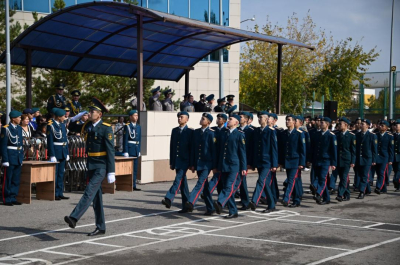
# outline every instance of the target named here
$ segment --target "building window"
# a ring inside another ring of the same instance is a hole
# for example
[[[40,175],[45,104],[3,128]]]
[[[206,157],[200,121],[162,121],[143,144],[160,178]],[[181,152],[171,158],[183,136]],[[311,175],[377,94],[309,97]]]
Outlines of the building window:
[[[170,4],[169,9],[169,13],[175,15],[185,17],[189,17],[189,1],[187,0],[170,0],[169,2]]]
[[[202,21],[207,22],[209,22],[209,0],[191,0],[190,3],[190,18],[193,19]]]
[[[9,0],[10,9],[15,10],[22,10],[22,0]]]
[[[168,0],[148,0],[148,8],[156,10],[167,13],[168,11]]]
[[[94,2],[94,0],[77,0],[77,4],[85,3],[90,2]]]
[[[34,11],[44,13],[50,13],[49,2],[48,0],[24,0],[23,3],[23,7],[24,11]]]

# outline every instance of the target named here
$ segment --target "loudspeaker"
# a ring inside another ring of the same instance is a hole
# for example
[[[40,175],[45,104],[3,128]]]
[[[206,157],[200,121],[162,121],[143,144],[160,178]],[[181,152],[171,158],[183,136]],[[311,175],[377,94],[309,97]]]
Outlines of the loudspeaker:
[[[324,115],[325,117],[329,117],[330,119],[335,120],[337,119],[337,114],[338,102],[336,101],[325,101],[324,104]]]

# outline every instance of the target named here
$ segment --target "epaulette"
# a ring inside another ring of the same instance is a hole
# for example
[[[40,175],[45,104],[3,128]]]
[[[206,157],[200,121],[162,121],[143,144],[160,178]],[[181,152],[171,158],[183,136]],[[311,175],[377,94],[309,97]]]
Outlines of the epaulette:
[[[254,130],[254,128],[249,126],[248,128],[251,128],[249,129]]]
[[[9,124],[5,125],[2,127],[5,128],[9,127]]]
[[[53,122],[50,120],[49,122],[48,120],[48,125],[52,125]]]
[[[333,135],[336,135],[331,131],[329,132]]]
[[[276,129],[272,127],[268,127],[272,130],[274,130]]]
[[[354,133],[349,131],[350,134],[355,135]]]
[[[112,124],[106,123],[103,122],[102,124],[108,127],[112,126],[110,125]]]
[[[275,127],[275,129],[280,130],[284,130],[284,128],[280,127]]]
[[[187,128],[193,130],[194,130],[194,128],[190,127]]]
[[[244,131],[243,131],[239,129],[237,129],[239,132],[244,134]]]
[[[375,135],[375,133],[374,132],[370,132],[370,133]]]
[[[214,132],[215,131],[211,128],[209,128],[209,130]]]
[[[387,134],[392,136],[394,135],[390,132],[387,132]]]
[[[299,129],[296,129],[298,132],[303,133],[303,131]]]

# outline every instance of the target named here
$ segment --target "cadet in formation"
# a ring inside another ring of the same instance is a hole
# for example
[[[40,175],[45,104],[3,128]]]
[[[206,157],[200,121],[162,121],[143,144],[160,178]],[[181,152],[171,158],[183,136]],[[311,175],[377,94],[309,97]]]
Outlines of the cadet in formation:
[[[394,176],[393,180],[395,191],[398,192],[400,191],[400,119],[399,119],[395,121],[394,141],[394,151],[393,166]]]

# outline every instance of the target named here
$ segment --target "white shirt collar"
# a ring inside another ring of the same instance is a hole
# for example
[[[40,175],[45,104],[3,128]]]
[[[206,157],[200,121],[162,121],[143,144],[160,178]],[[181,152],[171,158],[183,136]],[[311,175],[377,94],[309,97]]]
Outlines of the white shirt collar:
[[[230,133],[231,133],[235,130],[237,129],[235,128],[231,129],[229,129]]]
[[[346,132],[342,132],[343,135],[345,135],[348,130],[344,131]]]
[[[204,132],[208,127],[204,128],[202,128],[200,129]]]
[[[101,119],[95,123],[93,123],[93,127],[95,127],[101,120]]]
[[[381,133],[381,137],[382,136],[387,132],[382,133],[384,134]]]
[[[243,130],[248,126],[246,125],[242,127],[239,128],[242,130]]]
[[[14,129],[17,128],[18,125],[14,125],[13,123],[9,123],[13,126]]]

